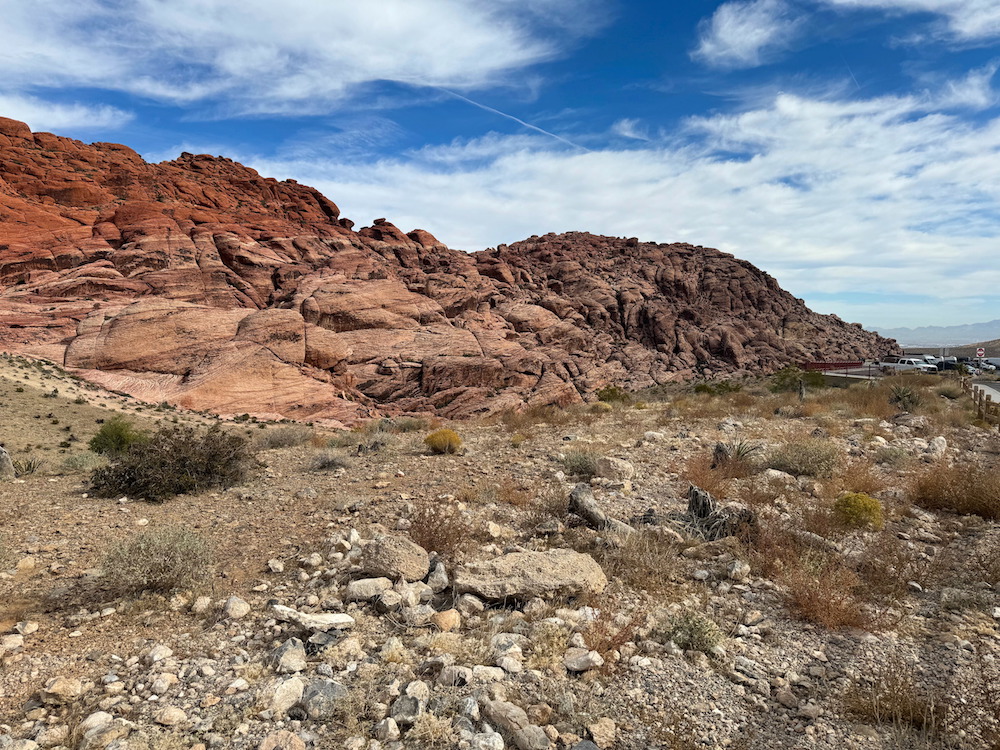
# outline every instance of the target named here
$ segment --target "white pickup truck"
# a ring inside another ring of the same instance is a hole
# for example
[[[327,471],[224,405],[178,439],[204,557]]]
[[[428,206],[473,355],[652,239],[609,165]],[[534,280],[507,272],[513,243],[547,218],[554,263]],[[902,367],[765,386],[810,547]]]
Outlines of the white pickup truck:
[[[879,367],[884,372],[894,372],[912,371],[930,373],[936,373],[937,369],[934,365],[926,361],[922,358],[910,357],[892,357],[874,362],[875,366]]]

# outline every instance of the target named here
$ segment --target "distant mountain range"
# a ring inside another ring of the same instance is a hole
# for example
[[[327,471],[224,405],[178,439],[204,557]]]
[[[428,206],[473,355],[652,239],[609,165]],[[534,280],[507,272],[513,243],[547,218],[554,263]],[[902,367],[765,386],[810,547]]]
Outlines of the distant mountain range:
[[[883,336],[896,339],[903,347],[938,346],[955,346],[1000,339],[1000,319],[987,322],[953,326],[929,326],[913,328],[881,328],[877,331]]]

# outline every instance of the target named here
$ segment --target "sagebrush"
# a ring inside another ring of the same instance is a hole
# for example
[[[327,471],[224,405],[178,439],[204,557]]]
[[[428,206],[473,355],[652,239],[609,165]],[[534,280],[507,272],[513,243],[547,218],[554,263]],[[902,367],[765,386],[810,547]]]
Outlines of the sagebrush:
[[[116,457],[108,466],[96,469],[91,476],[91,485],[94,493],[105,497],[124,495],[155,501],[161,501],[178,494],[195,492],[218,487],[227,488],[244,482],[257,465],[246,439],[215,426],[201,432],[190,427],[168,426],[162,428],[141,444],[134,444],[124,453]]]
[[[189,587],[205,578],[210,570],[212,556],[210,548],[205,539],[196,533],[179,526],[171,526],[160,529],[152,529],[113,545],[105,557],[102,568],[104,581],[117,593],[132,594],[148,591],[164,593]]]

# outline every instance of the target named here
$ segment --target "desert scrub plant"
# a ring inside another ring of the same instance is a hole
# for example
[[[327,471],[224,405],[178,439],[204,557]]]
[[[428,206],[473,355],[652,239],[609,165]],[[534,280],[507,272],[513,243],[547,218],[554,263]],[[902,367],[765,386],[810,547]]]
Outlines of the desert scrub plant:
[[[684,610],[677,614],[670,616],[667,621],[653,630],[653,637],[662,642],[672,641],[678,647],[686,651],[699,651],[706,654],[710,654],[714,648],[721,645],[724,640],[724,636],[721,630],[715,622],[707,616],[692,610]]]
[[[335,454],[325,453],[321,453],[314,456],[309,463],[309,470],[313,472],[325,472],[334,471],[347,468],[349,465],[348,461],[343,457]]]
[[[67,472],[88,472],[106,464],[108,460],[107,458],[91,451],[88,451],[68,456],[61,462],[61,470]]]
[[[832,476],[840,460],[840,451],[836,445],[820,438],[809,438],[798,441],[785,443],[774,451],[768,459],[768,467],[797,476],[803,475],[821,478],[828,478]]]
[[[928,510],[956,512],[962,514],[973,514],[989,520],[1000,520],[1000,474],[993,468],[981,465],[956,465],[949,467],[931,467],[915,478],[910,489],[910,499],[917,505]]]
[[[104,422],[98,431],[89,441],[88,446],[92,452],[113,457],[125,453],[132,445],[145,442],[148,438],[147,433],[138,429],[128,420],[118,415]]]
[[[908,461],[910,455],[905,449],[898,446],[886,445],[878,448],[875,452],[874,459],[875,463],[891,467],[898,467]]]
[[[450,429],[441,429],[427,435],[424,440],[425,444],[432,453],[438,455],[450,455],[459,453],[462,448],[462,440],[458,433]]]
[[[822,373],[813,371],[805,371],[793,366],[782,369],[769,378],[768,388],[773,392],[778,393],[795,392],[800,388],[800,384],[806,388],[814,389],[826,387]]]
[[[953,713],[951,702],[945,692],[930,687],[911,662],[893,649],[886,653],[870,654],[870,664],[861,680],[853,682],[844,693],[844,703],[848,713],[866,722],[892,726],[898,730],[917,731],[927,739],[937,739],[947,732]]]
[[[596,391],[595,394],[600,402],[612,403],[614,402],[627,403],[631,403],[632,397],[630,393],[620,387],[613,385],[608,385]]]
[[[585,479],[589,479],[597,475],[598,471],[598,456],[590,452],[584,451],[567,451],[561,460],[561,464],[568,475],[579,477]]]
[[[555,622],[543,620],[534,624],[531,631],[530,648],[526,661],[526,666],[530,669],[557,671],[561,672],[563,668],[563,659],[568,646],[571,633],[568,627]]]
[[[285,426],[267,430],[257,435],[254,440],[254,449],[259,450],[267,450],[299,446],[309,442],[313,436],[312,428],[301,426]]]
[[[118,594],[136,594],[146,591],[164,593],[189,587],[204,579],[210,570],[212,555],[208,544],[203,537],[181,526],[169,526],[158,529],[151,529],[129,539],[122,540],[112,545],[104,559],[102,567],[104,581]]]
[[[452,722],[450,716],[437,716],[431,713],[421,713],[406,734],[407,745],[419,750],[448,750],[457,746],[457,736],[452,727]]]
[[[900,384],[894,384],[890,386],[889,403],[906,412],[912,411],[920,406],[922,402],[922,398],[918,390],[914,387],[910,385]]]
[[[44,462],[39,457],[29,457],[20,459],[13,459],[12,463],[16,477],[21,477],[35,474],[43,465]]]
[[[835,502],[833,506],[834,515],[841,524],[848,528],[864,528],[881,529],[884,525],[884,518],[882,505],[879,500],[861,492],[848,492],[841,495]]]
[[[456,505],[422,502],[415,504],[409,517],[410,525],[408,533],[412,540],[429,552],[436,552],[449,563],[462,558],[474,542],[474,524]]]
[[[741,439],[717,443],[713,451],[711,468],[730,478],[746,478],[756,472],[756,459],[763,449],[759,443]]]
[[[619,580],[631,589],[645,592],[651,595],[661,595],[676,593],[683,588],[681,571],[682,565],[681,553],[682,545],[672,536],[653,529],[645,529],[625,536],[612,545],[602,544],[588,550],[599,563],[609,579]]]
[[[142,444],[133,444],[127,452],[116,457],[108,466],[96,469],[91,476],[91,488],[100,496],[108,497],[122,494],[154,501],[162,501],[174,495],[219,487],[225,488],[242,483],[258,465],[251,452],[248,441],[240,436],[223,430],[217,425],[202,432],[189,427],[168,426],[160,429]]]
[[[949,400],[956,400],[962,397],[963,393],[961,386],[953,382],[949,382],[940,386],[935,389],[935,393],[940,396]]]

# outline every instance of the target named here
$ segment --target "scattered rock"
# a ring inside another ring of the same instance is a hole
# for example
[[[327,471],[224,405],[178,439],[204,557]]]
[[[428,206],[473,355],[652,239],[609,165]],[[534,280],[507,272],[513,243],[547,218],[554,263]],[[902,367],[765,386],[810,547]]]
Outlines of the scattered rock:
[[[406,537],[401,536],[383,535],[375,539],[365,546],[362,557],[361,564],[363,571],[373,577],[381,577],[393,580],[418,581],[427,576],[430,568],[430,559],[426,551]]]

